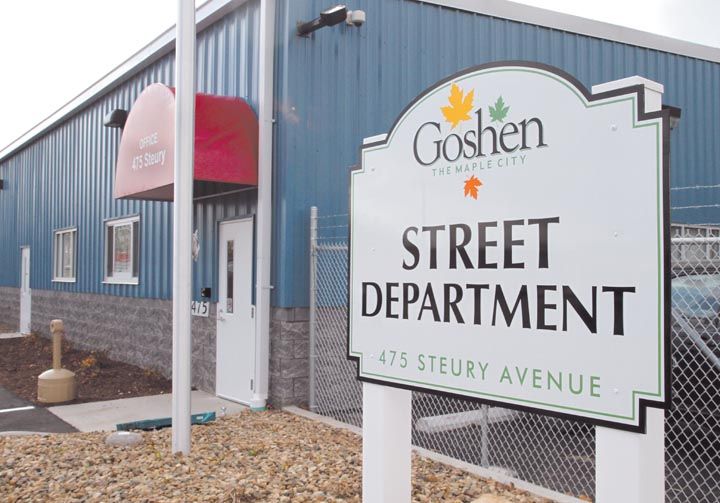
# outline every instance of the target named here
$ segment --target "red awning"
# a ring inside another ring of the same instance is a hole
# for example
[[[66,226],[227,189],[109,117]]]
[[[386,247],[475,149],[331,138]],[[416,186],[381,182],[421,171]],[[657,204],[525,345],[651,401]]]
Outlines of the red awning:
[[[175,90],[162,84],[152,84],[141,93],[130,111],[122,134],[117,161],[114,193],[116,198],[159,200],[173,201],[175,106]],[[258,129],[257,117],[251,107],[243,99],[201,94],[196,94],[194,177],[197,186],[198,182],[218,182],[222,184],[245,185],[257,185]]]

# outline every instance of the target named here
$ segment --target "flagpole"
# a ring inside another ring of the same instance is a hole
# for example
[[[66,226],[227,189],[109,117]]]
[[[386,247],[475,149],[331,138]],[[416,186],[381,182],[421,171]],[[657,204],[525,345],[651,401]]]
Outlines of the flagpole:
[[[195,105],[195,11],[194,0],[178,0],[178,19],[176,27],[175,83],[176,89],[175,112],[173,243],[173,361],[172,384],[172,452],[189,453],[191,440],[191,361],[192,345],[191,322],[191,298],[192,278],[191,269],[193,177]]]

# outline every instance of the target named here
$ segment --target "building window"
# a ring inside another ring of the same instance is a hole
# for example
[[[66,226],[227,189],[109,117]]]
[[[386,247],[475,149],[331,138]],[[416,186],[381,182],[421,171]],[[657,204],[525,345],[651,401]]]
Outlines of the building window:
[[[76,248],[76,228],[59,230],[54,232],[53,273],[53,281],[62,282],[75,282],[76,278],[76,256],[75,252]]]
[[[138,284],[139,270],[139,217],[135,216],[106,222],[105,282],[111,283]]]

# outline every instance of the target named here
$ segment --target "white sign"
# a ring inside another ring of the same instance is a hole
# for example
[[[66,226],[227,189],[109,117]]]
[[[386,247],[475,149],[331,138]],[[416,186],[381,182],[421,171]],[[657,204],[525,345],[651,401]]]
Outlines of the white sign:
[[[205,317],[209,317],[209,301],[192,301],[191,306],[191,314],[194,316]]]
[[[645,406],[665,406],[669,398],[667,319],[668,282],[667,159],[663,156],[669,125],[665,112],[644,113],[642,88],[638,86],[593,95],[570,76],[544,65],[518,63],[511,66],[485,65],[451,77],[418,96],[399,117],[388,134],[363,145],[361,168],[351,174],[351,230],[349,356],[357,360],[360,380],[456,395],[508,406],[570,416],[623,429],[642,430]]]

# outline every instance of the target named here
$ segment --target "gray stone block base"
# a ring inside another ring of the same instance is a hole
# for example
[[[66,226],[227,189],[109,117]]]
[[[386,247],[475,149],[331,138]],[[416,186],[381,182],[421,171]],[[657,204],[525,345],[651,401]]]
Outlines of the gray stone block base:
[[[13,330],[17,330],[19,326],[20,300],[20,289],[12,287],[0,287],[0,325],[5,325],[9,327]]]
[[[97,350],[105,352],[110,358],[154,370],[169,378],[172,370],[172,302],[167,300],[148,299],[42,290],[32,290],[32,331],[46,337],[50,336],[49,326],[52,319],[64,319],[67,339],[77,347],[87,350]],[[215,388],[216,333],[215,308],[212,304],[209,318],[193,317],[193,353],[192,358],[193,386],[205,391],[214,392]]]
[[[67,339],[75,346],[87,350],[103,351],[111,358],[156,371],[169,378],[172,370],[172,302],[168,300],[147,299],[45,290],[32,290],[32,331],[49,338],[49,322],[54,319],[64,319]],[[276,309],[272,311],[270,334],[270,365],[269,404],[277,408],[289,405],[307,406],[309,399],[309,325],[307,309]],[[193,387],[215,393],[216,351],[216,304],[212,303],[209,318],[193,317]],[[15,326],[19,323],[19,289],[0,288],[0,322]]]
[[[270,387],[269,392],[271,405],[276,408],[292,405],[307,407],[309,399],[309,311],[305,309],[294,308],[290,309],[273,308],[270,332]]]

